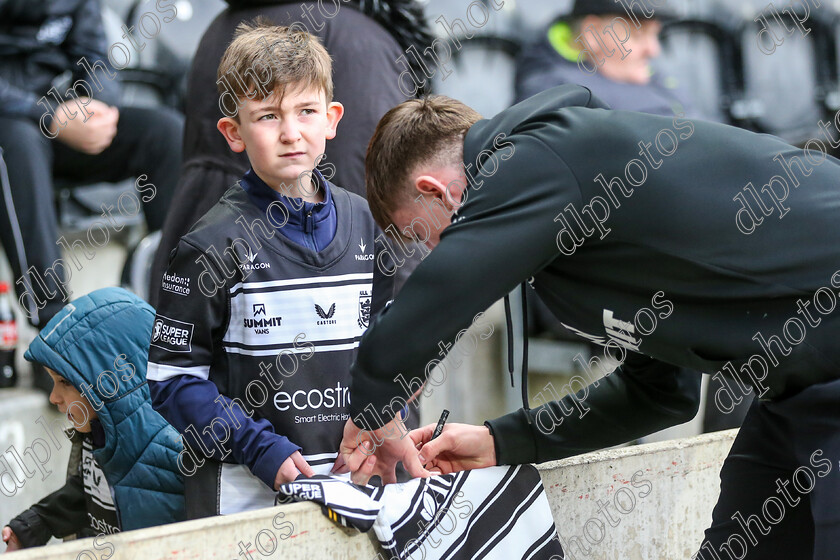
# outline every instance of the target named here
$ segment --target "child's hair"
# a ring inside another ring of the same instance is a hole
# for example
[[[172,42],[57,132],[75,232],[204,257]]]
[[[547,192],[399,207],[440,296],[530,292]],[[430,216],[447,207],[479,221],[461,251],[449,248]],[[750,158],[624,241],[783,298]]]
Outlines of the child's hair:
[[[391,222],[391,212],[407,202],[411,191],[407,180],[419,164],[430,163],[443,166],[452,165],[462,166],[463,137],[472,125],[482,118],[480,114],[460,101],[441,95],[436,95],[407,101],[389,110],[379,122],[368,146],[365,163],[366,193],[372,215],[381,228],[386,229]]]
[[[288,27],[274,25],[266,18],[260,17],[250,22],[243,22],[238,25],[231,42],[222,56],[217,73],[217,84],[220,94],[230,91],[238,100],[259,98],[263,99],[275,94],[281,100],[287,87],[318,88],[324,92],[327,104],[332,101],[333,89],[331,60],[329,54],[316,37],[302,29],[298,23]]]

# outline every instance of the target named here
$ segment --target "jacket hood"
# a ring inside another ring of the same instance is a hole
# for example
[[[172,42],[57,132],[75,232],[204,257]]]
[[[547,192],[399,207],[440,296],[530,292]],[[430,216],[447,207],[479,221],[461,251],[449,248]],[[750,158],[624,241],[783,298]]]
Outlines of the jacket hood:
[[[68,304],[46,324],[24,354],[25,360],[38,362],[50,368],[66,379],[90,401],[104,425],[110,424],[109,418],[119,407],[120,399],[145,384],[148,349],[155,312],[151,306],[136,296],[121,288],[104,288],[90,293]]]

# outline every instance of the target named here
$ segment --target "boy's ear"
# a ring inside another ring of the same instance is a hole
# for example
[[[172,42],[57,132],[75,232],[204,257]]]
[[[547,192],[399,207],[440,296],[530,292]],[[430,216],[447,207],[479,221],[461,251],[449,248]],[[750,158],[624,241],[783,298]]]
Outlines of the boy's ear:
[[[217,128],[225,138],[231,150],[237,153],[243,152],[246,147],[244,140],[240,137],[239,129],[240,125],[237,121],[230,117],[222,117],[217,123]]]
[[[344,108],[342,104],[338,102],[331,102],[327,107],[326,113],[327,117],[328,125],[326,133],[326,139],[333,139],[336,135],[337,126],[342,117],[344,112]]]

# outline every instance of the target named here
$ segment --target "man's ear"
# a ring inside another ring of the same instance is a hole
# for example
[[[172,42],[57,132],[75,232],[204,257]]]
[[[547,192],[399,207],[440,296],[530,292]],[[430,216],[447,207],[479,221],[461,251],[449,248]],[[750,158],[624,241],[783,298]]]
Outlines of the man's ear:
[[[230,148],[234,152],[239,153],[244,151],[246,147],[244,140],[241,138],[239,130],[240,124],[234,119],[230,117],[222,117],[217,123],[217,128],[225,138]]]
[[[326,139],[332,139],[336,136],[337,126],[343,116],[344,108],[342,104],[338,102],[330,102],[327,107],[326,113],[328,124],[326,134]]]
[[[414,181],[416,190],[422,195],[427,195],[438,199],[448,208],[452,208],[452,204],[447,196],[447,186],[434,176],[430,175],[418,175]]]

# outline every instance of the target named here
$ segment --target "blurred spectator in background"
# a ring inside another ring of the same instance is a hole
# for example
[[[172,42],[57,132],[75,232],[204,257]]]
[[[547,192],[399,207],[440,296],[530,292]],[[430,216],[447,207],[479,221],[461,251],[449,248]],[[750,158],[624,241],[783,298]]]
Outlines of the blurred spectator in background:
[[[561,84],[580,84],[590,89],[613,109],[636,111],[667,116],[683,110],[688,117],[694,116],[684,95],[672,88],[668,88],[652,70],[650,62],[661,53],[659,34],[661,27],[660,19],[670,17],[662,8],[655,8],[652,18],[648,19],[637,9],[638,28],[619,3],[609,0],[576,0],[569,15],[562,16],[549,25],[545,34],[521,52],[517,62],[516,87],[516,100],[520,101],[542,91]],[[589,54],[584,53],[586,72],[577,62],[585,49]]]
[[[183,179],[178,187],[153,266],[150,290],[151,297],[155,299],[172,249],[193,224],[219,200],[222,194],[246,172],[249,166],[245,153],[233,153],[215,125],[223,115],[219,107],[219,97],[205,93],[216,91],[216,72],[222,55],[239,23],[261,15],[278,25],[288,26],[297,22],[319,38],[333,59],[334,98],[345,106],[345,116],[341,125],[341,134],[327,144],[325,159],[320,167],[330,180],[352,192],[364,196],[364,157],[368,142],[378,121],[387,110],[407,99],[398,86],[400,74],[408,69],[396,61],[401,57],[416,65],[413,57],[405,55],[405,49],[414,44],[420,53],[432,40],[420,6],[413,0],[389,0],[375,2],[352,0],[339,3],[274,1],[268,0],[226,0],[230,7],[217,17],[205,33],[198,48],[189,77],[186,111],[185,150]],[[414,267],[403,266],[398,274],[405,275]]]
[[[0,0],[0,148],[8,168],[0,201],[0,237],[14,273],[19,300],[33,327],[42,327],[63,307],[65,292],[58,284],[70,279],[56,262],[61,256],[53,187],[56,178],[79,184],[143,177],[142,183],[151,185],[141,199],[149,230],[161,229],[176,184],[181,161],[183,116],[166,108],[120,107],[119,72],[112,68],[98,0]],[[65,266],[71,267],[83,254],[92,259],[88,243],[77,247]],[[110,227],[105,214],[102,223]]]
[[[613,109],[635,111],[666,116],[683,113],[690,117],[698,118],[685,93],[676,88],[669,88],[651,66],[651,61],[662,53],[659,38],[662,20],[673,16],[662,8],[655,8],[653,16],[649,20],[637,9],[638,28],[626,12],[621,11],[622,5],[610,0],[575,0],[571,13],[553,21],[543,36],[521,52],[517,62],[516,87],[516,102],[557,85],[572,83],[585,86]],[[567,340],[580,341],[562,326],[538,298],[529,298],[529,328],[532,334]],[[711,399],[706,399],[703,432],[716,431],[740,426],[752,400],[746,398],[728,414],[720,412]]]

